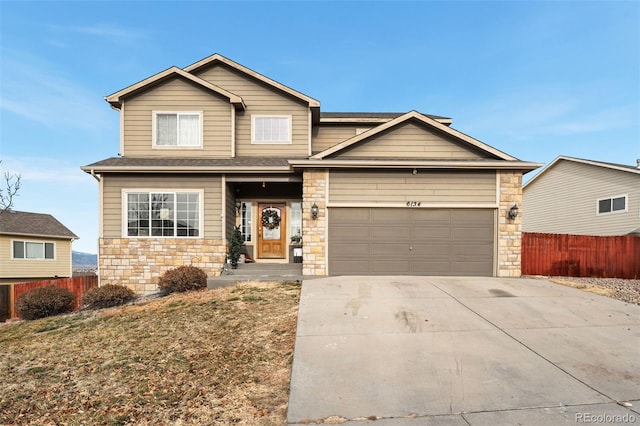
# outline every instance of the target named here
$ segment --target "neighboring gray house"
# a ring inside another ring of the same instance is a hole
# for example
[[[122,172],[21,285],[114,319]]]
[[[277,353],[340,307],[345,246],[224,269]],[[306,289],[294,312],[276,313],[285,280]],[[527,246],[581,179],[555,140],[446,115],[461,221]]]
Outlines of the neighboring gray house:
[[[523,231],[530,232],[606,236],[640,234],[640,165],[636,167],[562,156],[559,156],[523,186]]]

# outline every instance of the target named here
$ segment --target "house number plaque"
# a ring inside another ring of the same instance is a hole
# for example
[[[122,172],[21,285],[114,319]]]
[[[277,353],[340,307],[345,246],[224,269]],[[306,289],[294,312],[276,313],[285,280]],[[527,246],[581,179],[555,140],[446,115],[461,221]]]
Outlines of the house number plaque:
[[[421,201],[407,201],[406,206],[409,207],[420,207],[421,205]]]

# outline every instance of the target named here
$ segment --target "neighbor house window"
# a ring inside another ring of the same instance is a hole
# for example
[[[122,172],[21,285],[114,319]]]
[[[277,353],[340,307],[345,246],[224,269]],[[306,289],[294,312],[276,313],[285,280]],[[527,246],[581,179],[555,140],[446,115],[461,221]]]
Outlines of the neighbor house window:
[[[618,212],[627,211],[627,195],[620,195],[622,196],[609,197],[597,200],[597,210],[598,214],[604,214]]]
[[[13,259],[55,259],[55,244],[51,242],[41,242],[19,241],[13,241]]]
[[[245,242],[252,242],[252,231],[251,233],[252,225],[252,207],[251,203],[242,202],[241,211],[241,230],[244,243]]]
[[[292,202],[291,205],[290,233],[292,242],[300,242],[302,238],[302,210],[300,202]]]
[[[291,116],[252,116],[252,143],[291,143]]]
[[[176,113],[154,112],[154,143],[156,147],[198,147],[202,145],[201,140],[201,134],[202,114],[199,112],[186,112]]]
[[[131,192],[126,194],[127,226],[126,235],[136,237],[199,237],[201,226],[200,220],[201,194],[197,192]]]

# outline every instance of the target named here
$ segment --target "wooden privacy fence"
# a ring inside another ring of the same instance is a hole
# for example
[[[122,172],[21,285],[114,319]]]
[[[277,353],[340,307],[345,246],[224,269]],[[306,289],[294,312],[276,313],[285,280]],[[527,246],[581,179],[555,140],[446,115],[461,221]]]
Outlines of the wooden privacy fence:
[[[15,306],[15,302],[19,296],[34,288],[44,287],[52,284],[58,287],[66,288],[75,294],[75,309],[81,308],[82,295],[90,289],[98,286],[98,276],[80,276],[71,278],[62,278],[38,281],[0,285],[0,321],[4,321],[7,319],[17,317]]]
[[[522,232],[522,275],[529,275],[588,277],[600,277],[634,279],[640,278],[640,236],[609,236],[605,237],[561,234],[526,233]]]

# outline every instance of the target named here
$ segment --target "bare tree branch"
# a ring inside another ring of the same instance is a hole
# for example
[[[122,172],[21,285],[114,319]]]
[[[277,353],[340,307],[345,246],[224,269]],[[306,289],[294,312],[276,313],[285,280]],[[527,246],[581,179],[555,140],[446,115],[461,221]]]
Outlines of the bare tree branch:
[[[8,172],[4,172],[4,184],[0,188],[0,214],[12,208],[19,191],[21,184],[21,175],[17,174],[12,174]],[[0,159],[0,164],[2,162]]]

